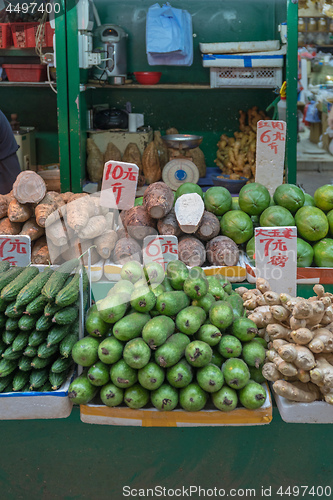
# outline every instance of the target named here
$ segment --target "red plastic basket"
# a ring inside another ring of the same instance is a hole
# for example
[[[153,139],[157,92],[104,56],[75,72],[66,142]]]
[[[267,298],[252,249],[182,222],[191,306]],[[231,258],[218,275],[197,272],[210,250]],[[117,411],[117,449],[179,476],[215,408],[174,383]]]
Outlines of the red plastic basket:
[[[5,48],[9,47],[13,45],[13,42],[11,28],[10,23],[0,23],[0,48]]]
[[[32,48],[36,46],[35,36],[39,25],[39,23],[30,22],[26,23],[11,23],[11,28],[14,45],[17,48]],[[48,21],[45,25],[45,31],[44,38],[42,43],[42,47],[52,47],[53,43],[53,36],[54,32]]]
[[[39,64],[3,64],[2,66],[5,70],[9,81],[14,82],[40,82],[46,80],[46,66]]]

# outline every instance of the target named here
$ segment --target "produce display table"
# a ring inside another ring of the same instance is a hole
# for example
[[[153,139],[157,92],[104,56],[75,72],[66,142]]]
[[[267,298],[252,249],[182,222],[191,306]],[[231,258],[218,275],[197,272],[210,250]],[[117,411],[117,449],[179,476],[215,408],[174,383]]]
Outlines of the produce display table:
[[[122,486],[134,488],[161,486],[168,488],[188,487],[194,485],[209,488],[256,488],[257,494],[251,498],[262,498],[261,486],[267,487],[272,486],[272,499],[285,498],[274,494],[281,485],[284,491],[289,485],[332,486],[333,464],[331,457],[331,439],[332,425],[287,424],[282,421],[276,408],[274,408],[272,424],[265,426],[226,428],[146,428],[118,427],[83,424],[80,420],[79,408],[75,406],[70,417],[63,420],[3,421],[0,444],[2,452],[1,471],[1,498],[8,500],[23,498],[76,500],[74,499],[122,500]],[[315,496],[306,496],[302,498],[318,498]],[[200,498],[197,494],[191,498]]]

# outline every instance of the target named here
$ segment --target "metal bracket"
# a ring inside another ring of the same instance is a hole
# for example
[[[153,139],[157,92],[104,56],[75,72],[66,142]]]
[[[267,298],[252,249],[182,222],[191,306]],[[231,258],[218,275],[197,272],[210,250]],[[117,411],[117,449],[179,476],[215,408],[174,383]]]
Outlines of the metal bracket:
[[[298,4],[298,0],[292,0],[290,1],[294,4]]]

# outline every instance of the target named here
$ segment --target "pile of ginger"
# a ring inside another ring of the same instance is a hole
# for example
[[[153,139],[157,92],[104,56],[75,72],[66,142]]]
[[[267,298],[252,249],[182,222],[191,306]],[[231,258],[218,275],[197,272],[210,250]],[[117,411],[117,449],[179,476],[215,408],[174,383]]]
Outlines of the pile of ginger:
[[[328,403],[333,404],[333,294],[326,292],[321,284],[313,287],[315,296],[306,299],[299,297],[292,297],[285,293],[279,294],[272,291],[266,280],[258,278],[256,282],[256,288],[251,290],[241,287],[235,290],[242,296],[247,315],[257,326],[259,333],[268,343],[265,363],[262,370],[263,376],[273,383],[273,391],[289,400],[307,403],[323,399]]]
[[[269,119],[264,112],[258,109],[258,107],[254,106],[246,112],[239,110],[239,131],[234,132],[234,137],[229,137],[225,134],[221,135],[218,145],[217,157],[214,161],[224,174],[230,175],[230,179],[238,179],[242,176],[248,178],[250,182],[254,182],[256,163],[256,147],[257,125],[259,120]]]

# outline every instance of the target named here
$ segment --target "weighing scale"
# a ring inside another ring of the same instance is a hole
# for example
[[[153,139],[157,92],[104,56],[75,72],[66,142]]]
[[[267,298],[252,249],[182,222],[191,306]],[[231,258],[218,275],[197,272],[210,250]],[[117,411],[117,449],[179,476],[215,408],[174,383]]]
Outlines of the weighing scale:
[[[172,190],[176,191],[180,185],[186,182],[197,183],[199,179],[199,171],[197,167],[193,162],[190,150],[196,148],[201,144],[203,137],[197,135],[175,134],[162,136],[162,138],[170,151],[170,160],[164,167],[162,173],[162,179]]]

